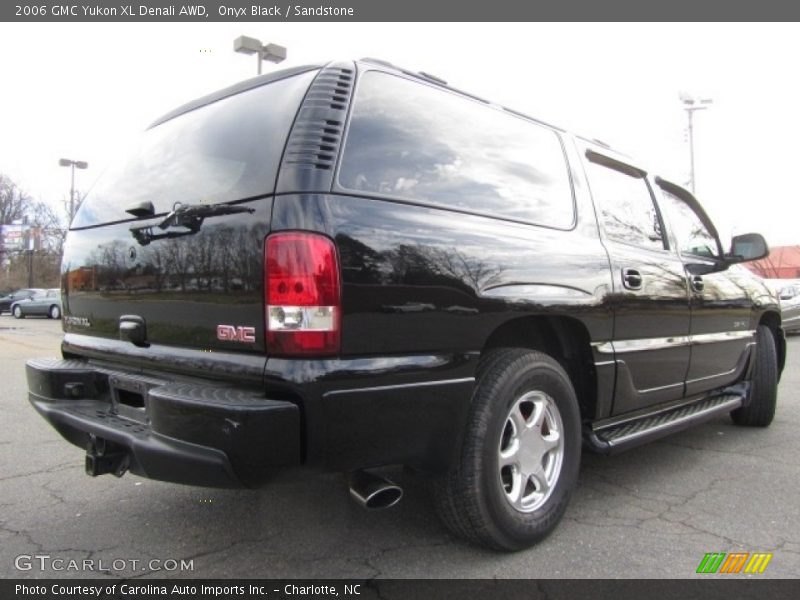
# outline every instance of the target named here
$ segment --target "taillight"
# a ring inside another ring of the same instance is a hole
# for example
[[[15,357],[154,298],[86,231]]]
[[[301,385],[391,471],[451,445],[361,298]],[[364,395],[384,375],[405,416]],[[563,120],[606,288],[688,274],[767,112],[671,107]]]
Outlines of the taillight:
[[[318,234],[302,232],[274,233],[267,237],[265,245],[265,289],[267,350],[272,355],[294,356],[301,355],[331,355],[339,352],[341,311],[339,269],[335,245],[330,239]]]

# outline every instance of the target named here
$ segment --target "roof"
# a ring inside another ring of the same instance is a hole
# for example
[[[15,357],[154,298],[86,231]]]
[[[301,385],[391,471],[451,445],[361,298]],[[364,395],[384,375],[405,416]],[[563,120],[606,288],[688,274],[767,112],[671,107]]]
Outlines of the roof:
[[[313,64],[274,71],[270,73],[242,81],[191,101],[176,108],[166,113],[151,123],[148,128],[154,127],[183,114],[230,96],[276,81],[309,71],[322,68],[325,64]],[[448,85],[446,81],[433,75],[423,72],[417,72],[402,68],[387,61],[373,58],[363,58],[355,62],[367,65],[372,68],[399,73],[443,88],[494,108],[525,119],[536,122],[561,132],[566,132],[565,129],[505,106],[494,103],[470,93]],[[596,139],[587,138],[573,133],[577,138],[616,153],[621,156],[626,157],[626,155],[612,148],[606,143]]]
[[[309,71],[321,68],[324,65],[305,65],[276,71],[245,80],[191,101],[163,115],[150,124],[148,129],[161,124],[178,116],[227,97],[276,81]]]

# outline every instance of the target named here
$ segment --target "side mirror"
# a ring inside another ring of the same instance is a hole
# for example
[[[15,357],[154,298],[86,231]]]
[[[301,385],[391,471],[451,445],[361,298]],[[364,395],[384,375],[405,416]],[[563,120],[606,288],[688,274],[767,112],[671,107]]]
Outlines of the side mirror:
[[[749,233],[740,235],[733,237],[730,252],[725,258],[727,263],[732,264],[753,261],[763,258],[769,255],[769,250],[766,241],[762,235],[757,233]]]

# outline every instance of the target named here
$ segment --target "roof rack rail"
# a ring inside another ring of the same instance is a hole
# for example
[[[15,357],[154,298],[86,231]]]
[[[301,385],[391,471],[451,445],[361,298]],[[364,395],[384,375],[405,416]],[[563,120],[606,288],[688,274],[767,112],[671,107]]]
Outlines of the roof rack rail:
[[[380,59],[367,57],[360,59],[360,62],[364,62],[390,68],[401,72],[407,75],[441,85],[448,86],[447,82],[443,79],[428,73],[422,71],[416,72],[404,68],[387,61]]]
[[[538,119],[527,114],[508,107],[503,105],[498,105],[499,108],[506,112],[525,119],[531,121],[535,122],[555,130],[562,132],[567,132],[564,128],[559,127],[540,119]]]
[[[383,60],[370,57],[365,57],[360,59],[360,62],[363,62],[375,64],[392,68],[398,69],[398,67],[388,61]]]
[[[447,85],[447,81],[423,71],[417,72],[417,75],[422,77],[433,82],[438,83],[442,85]]]

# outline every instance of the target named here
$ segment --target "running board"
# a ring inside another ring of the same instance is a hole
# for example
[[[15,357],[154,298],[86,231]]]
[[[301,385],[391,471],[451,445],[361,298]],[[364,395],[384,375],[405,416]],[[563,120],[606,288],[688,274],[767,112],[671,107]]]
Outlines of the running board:
[[[648,414],[629,420],[606,425],[595,426],[585,430],[584,439],[589,448],[599,453],[606,454],[616,453],[638,445],[643,444],[681,430],[689,428],[720,415],[726,414],[742,405],[743,396],[739,394],[725,393],[720,395],[704,398],[698,401],[661,412]]]

